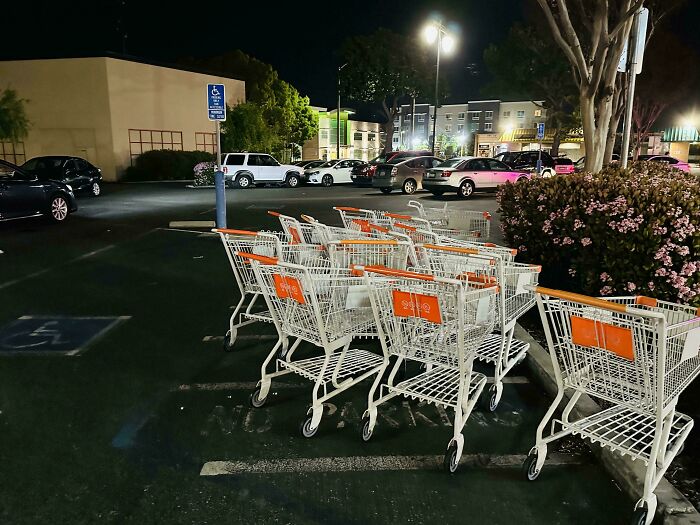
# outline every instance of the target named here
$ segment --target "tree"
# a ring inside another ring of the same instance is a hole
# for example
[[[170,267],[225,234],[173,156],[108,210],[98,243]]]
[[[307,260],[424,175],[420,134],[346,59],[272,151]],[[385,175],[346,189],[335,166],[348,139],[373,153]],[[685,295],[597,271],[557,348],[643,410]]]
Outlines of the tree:
[[[681,100],[690,94],[692,86],[697,76],[697,55],[683,44],[672,34],[668,32],[658,32],[655,45],[650,47],[644,59],[644,69],[638,78],[632,115],[633,153],[635,157],[639,154],[642,142],[647,138],[658,118],[668,106]],[[663,70],[663,75],[658,73]],[[673,85],[673,89],[667,88]],[[673,60],[668,59],[673,56]]]
[[[510,31],[507,39],[499,45],[492,44],[484,51],[484,61],[493,79],[482,90],[486,96],[495,96],[505,99],[529,99],[533,101],[542,100],[547,113],[547,128],[554,130],[552,149],[552,155],[557,156],[561,138],[572,129],[580,128],[580,119],[576,110],[577,104],[578,90],[571,77],[568,63],[552,42],[533,27],[516,25]]]
[[[263,108],[255,102],[246,102],[227,109],[227,119],[222,125],[222,147],[224,151],[270,151],[274,150],[275,138],[274,133],[266,121]]]
[[[26,100],[20,98],[14,90],[10,88],[0,91],[0,140],[4,140],[12,142],[18,142],[27,136],[30,125],[25,109]]]
[[[348,38],[343,45],[341,54],[347,65],[342,71],[342,85],[345,96],[354,101],[371,103],[378,106],[386,120],[383,125],[385,136],[385,151],[391,150],[394,122],[398,114],[401,100],[411,96],[427,95],[434,84],[435,74],[425,49],[415,42],[415,39],[405,37],[385,29],[380,29],[371,35]]]
[[[645,0],[537,0],[544,13],[555,41],[563,51],[570,65],[574,81],[578,85],[586,155],[585,170],[599,172],[603,165],[605,149],[612,117],[618,65],[621,54],[629,36],[634,15]],[[576,12],[576,24],[572,21],[569,8],[572,4]]]

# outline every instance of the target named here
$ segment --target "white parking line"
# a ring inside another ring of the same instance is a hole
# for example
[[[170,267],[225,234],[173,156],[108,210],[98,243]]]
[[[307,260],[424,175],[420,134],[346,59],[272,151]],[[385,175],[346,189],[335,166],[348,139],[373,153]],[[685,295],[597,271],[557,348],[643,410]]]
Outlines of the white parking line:
[[[179,385],[174,391],[210,391],[233,390],[244,390],[249,391],[255,389],[257,386],[257,382],[222,382],[220,383],[196,383]],[[308,383],[297,384],[281,383],[275,382],[273,385],[274,389],[281,389],[308,388]]]
[[[444,455],[417,455],[415,456],[362,456],[340,457],[300,458],[242,461],[213,461],[205,463],[200,472],[200,476],[213,476],[247,474],[278,474],[283,473],[338,472],[397,471],[420,470],[434,470],[442,468]],[[459,464],[464,467],[473,466],[483,468],[507,468],[520,467],[525,459],[526,455],[463,454]],[[576,465],[584,463],[584,456],[553,453],[547,457],[547,466]]]

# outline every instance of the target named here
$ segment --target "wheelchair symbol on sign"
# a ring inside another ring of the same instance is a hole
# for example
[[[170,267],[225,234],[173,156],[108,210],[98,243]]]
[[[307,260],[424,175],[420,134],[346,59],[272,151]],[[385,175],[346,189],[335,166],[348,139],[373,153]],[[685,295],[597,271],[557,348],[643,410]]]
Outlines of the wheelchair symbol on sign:
[[[214,96],[219,96],[220,94],[216,86],[213,86],[211,90],[211,95]]]
[[[20,349],[33,348],[45,345],[49,346],[62,344],[66,342],[62,339],[62,335],[60,331],[54,327],[58,325],[58,321],[53,320],[45,323],[29,333],[19,333],[13,334],[7,337],[2,341],[2,345],[7,348]],[[19,338],[21,341],[11,342]]]

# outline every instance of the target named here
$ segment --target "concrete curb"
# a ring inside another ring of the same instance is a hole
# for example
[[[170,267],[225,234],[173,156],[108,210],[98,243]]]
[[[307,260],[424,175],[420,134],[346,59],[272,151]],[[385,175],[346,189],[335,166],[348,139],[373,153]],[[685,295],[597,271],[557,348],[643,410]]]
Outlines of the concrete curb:
[[[645,465],[640,461],[633,461],[598,445],[591,445],[590,449],[596,455],[608,472],[616,481],[627,495],[635,501],[640,498],[644,480]],[[664,478],[659,484],[655,492],[658,499],[656,518],[669,525],[700,525],[700,514],[679,490]],[[531,344],[526,362],[534,377],[553,398],[556,394],[557,388],[549,352],[544,348],[521,326],[516,325],[515,337]],[[571,414],[575,417],[584,417],[599,411],[601,407],[590,397],[583,394]]]

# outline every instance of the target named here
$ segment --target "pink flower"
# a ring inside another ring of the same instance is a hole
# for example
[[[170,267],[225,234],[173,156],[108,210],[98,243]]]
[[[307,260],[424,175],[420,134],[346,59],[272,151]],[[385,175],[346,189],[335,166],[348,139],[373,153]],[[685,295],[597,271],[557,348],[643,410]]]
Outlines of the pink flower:
[[[611,280],[611,277],[605,272],[604,272],[600,274],[600,280],[604,282],[606,282]]]
[[[564,237],[562,241],[562,245],[569,245],[574,244],[574,240],[567,236],[565,237]]]
[[[611,294],[613,290],[611,286],[606,285],[600,289],[600,294],[604,296],[606,295],[610,295]]]
[[[627,290],[631,292],[633,292],[637,287],[635,283],[629,282],[627,284]]]
[[[588,246],[593,243],[589,237],[586,237],[581,239],[581,244],[584,246]]]
[[[572,268],[569,268],[568,271],[569,275],[572,276],[572,277],[576,275],[576,269]]]

